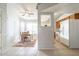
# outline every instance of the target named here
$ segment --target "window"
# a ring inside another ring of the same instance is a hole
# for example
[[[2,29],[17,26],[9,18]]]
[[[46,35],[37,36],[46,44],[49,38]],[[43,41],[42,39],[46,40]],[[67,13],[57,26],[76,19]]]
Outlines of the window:
[[[21,32],[24,32],[25,30],[25,22],[23,20],[21,23]]]
[[[69,39],[69,20],[63,20],[65,21],[61,21],[60,33],[62,36],[68,39]]]
[[[51,25],[51,15],[41,15],[41,26],[50,27]]]
[[[22,21],[21,24],[21,32],[25,32],[29,31],[31,35],[32,34],[38,34],[38,31],[37,22],[26,22]]]
[[[31,35],[33,32],[33,34],[37,34],[37,27],[38,29],[37,24],[36,22],[30,22],[26,23],[26,31],[29,31]]]

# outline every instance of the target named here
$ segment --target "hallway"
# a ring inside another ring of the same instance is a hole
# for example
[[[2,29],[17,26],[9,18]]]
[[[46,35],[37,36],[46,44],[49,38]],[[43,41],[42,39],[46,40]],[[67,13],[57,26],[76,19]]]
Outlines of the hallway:
[[[55,41],[55,45],[54,43],[55,47],[55,49],[51,50],[53,49],[45,50],[39,50],[38,56],[79,56],[79,49],[72,49],[68,48],[60,43],[61,42]]]

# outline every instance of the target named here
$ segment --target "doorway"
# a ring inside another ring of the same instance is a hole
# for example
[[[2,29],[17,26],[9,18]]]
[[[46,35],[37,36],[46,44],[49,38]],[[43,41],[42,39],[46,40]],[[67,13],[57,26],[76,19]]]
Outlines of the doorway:
[[[29,47],[34,47],[34,46],[38,41],[38,24],[37,20],[33,20],[35,21],[31,20],[30,21],[28,20],[24,20],[20,19],[20,24],[18,25],[20,25],[19,29],[20,29],[19,33],[20,31],[20,34],[19,45],[20,43],[24,45],[22,46]],[[18,45],[15,45],[21,47],[19,46],[23,47],[20,45],[21,46]]]

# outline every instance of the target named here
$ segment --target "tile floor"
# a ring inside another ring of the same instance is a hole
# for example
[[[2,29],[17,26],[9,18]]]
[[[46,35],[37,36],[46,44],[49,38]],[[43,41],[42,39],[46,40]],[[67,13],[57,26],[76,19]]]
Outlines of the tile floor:
[[[38,47],[37,46],[37,42],[34,47],[11,47],[9,50],[2,54],[4,56],[36,56],[37,54]]]
[[[51,50],[39,50],[38,55],[39,56],[79,56],[79,49],[70,49],[66,47],[59,42],[55,41],[55,49]]]
[[[0,49],[0,57],[1,55],[1,47]]]
[[[70,49],[64,46],[60,43],[59,42],[55,42],[55,49],[51,50],[39,50],[38,52],[38,47],[37,42],[34,47],[26,47],[28,48],[24,47],[12,47],[7,51],[3,54],[1,55],[6,56],[79,56],[79,49]]]

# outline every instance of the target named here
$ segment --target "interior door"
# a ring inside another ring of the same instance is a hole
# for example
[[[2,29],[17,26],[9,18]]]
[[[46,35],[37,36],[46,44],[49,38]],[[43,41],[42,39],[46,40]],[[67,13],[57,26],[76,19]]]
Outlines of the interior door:
[[[54,26],[53,14],[48,12],[39,12],[38,17],[38,49],[50,49],[54,48],[53,42],[54,36],[54,30],[53,32],[54,28],[53,30]]]

